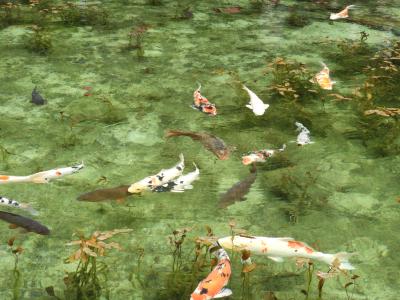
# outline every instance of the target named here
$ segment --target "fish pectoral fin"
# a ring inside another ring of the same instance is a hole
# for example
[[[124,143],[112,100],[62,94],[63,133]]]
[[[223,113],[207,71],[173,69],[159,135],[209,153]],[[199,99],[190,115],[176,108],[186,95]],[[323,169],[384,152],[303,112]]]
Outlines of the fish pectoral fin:
[[[268,258],[276,262],[282,262],[285,260],[281,257],[268,256]]]
[[[252,110],[253,108],[251,104],[247,104],[246,107]]]
[[[227,297],[233,294],[232,290],[231,290],[227,288],[223,288],[220,292],[213,297],[213,299]]]

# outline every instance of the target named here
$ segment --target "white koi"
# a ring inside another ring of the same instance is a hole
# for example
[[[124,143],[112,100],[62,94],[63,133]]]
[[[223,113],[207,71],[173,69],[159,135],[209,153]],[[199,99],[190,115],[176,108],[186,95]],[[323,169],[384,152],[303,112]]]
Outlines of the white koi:
[[[269,104],[264,104],[262,100],[252,91],[245,86],[243,84],[243,89],[246,90],[250,97],[250,99],[249,104],[245,105],[250,109],[251,109],[256,116],[260,116],[263,115],[268,108],[269,106]]]
[[[28,211],[30,214],[34,215],[38,215],[38,212],[28,204],[18,202],[18,201],[1,196],[0,197],[0,205],[22,209]]]
[[[342,252],[335,254],[328,254],[321,252],[315,250],[306,244],[288,237],[280,238],[263,237],[253,236],[239,236],[241,235],[232,237],[230,236],[218,239],[218,244],[224,248],[236,251],[241,251],[246,250],[253,254],[266,255],[268,258],[277,262],[283,262],[285,258],[295,257],[300,258],[305,258],[320,261],[332,266],[338,264],[339,269],[346,270],[350,270],[355,269],[348,260],[351,255],[350,253]]]
[[[311,144],[315,142],[312,142],[310,136],[310,132],[303,124],[299,122],[295,122],[295,124],[297,127],[296,131],[300,131],[297,137],[296,141],[298,145],[299,146],[303,146],[307,144]]]
[[[40,183],[47,183],[54,179],[58,178],[75,173],[84,168],[83,161],[81,164],[73,166],[49,170],[36,173],[31,175],[25,176],[16,176],[0,175],[0,184],[13,183],[25,182]]]

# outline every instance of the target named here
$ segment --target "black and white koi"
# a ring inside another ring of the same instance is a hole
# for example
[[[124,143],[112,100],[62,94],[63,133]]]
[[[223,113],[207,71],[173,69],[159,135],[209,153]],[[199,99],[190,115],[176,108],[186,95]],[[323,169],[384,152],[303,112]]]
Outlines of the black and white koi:
[[[1,196],[0,197],[0,205],[16,208],[22,209],[27,211],[31,214],[34,215],[38,215],[38,212],[28,204],[18,202],[18,201]]]
[[[148,176],[141,180],[132,184],[128,189],[128,193],[137,194],[147,190],[152,190],[159,186],[166,184],[173,179],[181,175],[182,175],[185,166],[184,163],[184,157],[182,153],[179,155],[180,161],[175,166],[169,169],[164,169],[155,175]]]
[[[40,183],[47,183],[54,179],[73,174],[84,168],[83,162],[80,164],[69,167],[66,167],[49,170],[36,173],[31,175],[25,176],[16,176],[0,175],[0,184],[13,183],[25,182]]]

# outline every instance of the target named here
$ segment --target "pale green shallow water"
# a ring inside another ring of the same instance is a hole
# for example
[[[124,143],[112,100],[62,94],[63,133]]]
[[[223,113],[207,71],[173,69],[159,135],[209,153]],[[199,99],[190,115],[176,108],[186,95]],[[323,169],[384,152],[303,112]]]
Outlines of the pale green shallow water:
[[[105,260],[112,271],[109,275],[110,299],[189,299],[190,286],[184,287],[183,295],[168,296],[167,279],[171,266],[171,253],[167,237],[175,228],[194,227],[188,238],[205,234],[204,225],[210,225],[218,236],[230,235],[228,223],[231,219],[254,235],[273,236],[290,236],[309,243],[316,243],[325,252],[358,252],[352,261],[359,276],[353,299],[399,299],[399,205],[395,200],[399,195],[398,183],[400,158],[396,156],[376,157],[362,141],[345,133],[357,131],[357,119],[349,104],[330,102],[323,105],[317,102],[304,105],[310,112],[310,129],[315,143],[301,148],[289,143],[283,156],[293,164],[292,168],[273,160],[260,167],[258,176],[244,202],[237,203],[224,210],[217,208],[218,196],[249,173],[240,162],[240,154],[253,149],[274,148],[295,139],[295,114],[285,112],[277,99],[270,97],[267,90],[269,79],[265,76],[266,64],[279,56],[295,58],[317,72],[322,60],[328,64],[337,83],[335,91],[350,91],[360,83],[359,77],[335,78],[335,66],[341,63],[322,57],[328,49],[310,42],[346,38],[357,39],[363,30],[370,34],[368,42],[379,47],[395,37],[390,31],[375,30],[348,22],[328,23],[324,9],[308,12],[314,22],[301,29],[287,27],[284,21],[290,2],[285,0],[282,6],[259,13],[249,10],[247,1],[199,1],[193,5],[194,19],[174,21],[174,1],[162,6],[150,6],[138,1],[106,1],[115,27],[106,30],[83,27],[67,27],[57,24],[51,26],[54,48],[50,56],[39,56],[22,49],[27,26],[10,26],[0,31],[1,112],[0,127],[1,145],[13,153],[0,163],[2,173],[20,175],[84,161],[87,167],[79,173],[47,185],[21,184],[0,186],[1,195],[33,204],[40,213],[37,219],[51,229],[51,235],[16,234],[24,249],[20,262],[22,277],[22,299],[47,299],[45,287],[53,285],[58,295],[62,295],[64,271],[74,268],[62,262],[74,249],[65,245],[76,231],[90,232],[118,228],[132,228],[134,232],[114,238],[123,245],[124,251],[110,253]],[[182,194],[150,194],[129,198],[127,204],[119,205],[113,202],[89,203],[75,201],[78,195],[97,188],[131,183],[177,162],[180,151],[185,154],[187,172],[192,170],[191,162],[195,161],[201,170],[201,179],[194,184],[195,188]],[[253,299],[262,299],[267,291],[274,291],[279,299],[304,299],[300,291],[305,287],[304,271],[296,271],[293,261],[279,265],[262,257],[255,257],[258,267],[251,275]],[[286,202],[272,193],[272,188],[284,174],[293,174],[301,180],[308,171],[317,179],[311,189],[312,196],[324,198],[324,205],[308,208],[294,225],[285,212]],[[168,128],[211,132],[238,148],[228,161],[217,161],[212,154],[187,138],[163,139]],[[12,299],[12,277],[13,259],[7,251],[6,240],[15,234],[2,222],[0,226],[0,299]],[[144,42],[145,58],[139,62],[135,52],[123,51],[132,22],[144,21],[151,26]],[[256,117],[245,106],[248,96],[235,90],[235,78],[228,72],[233,72],[271,106],[263,117]],[[369,6],[358,0],[357,16],[399,17],[400,5],[399,1],[371,1]],[[193,91],[197,86],[201,81],[203,94],[218,107],[218,117],[211,118],[190,108]],[[343,279],[326,282],[324,299],[347,299],[343,286],[347,282]],[[128,280],[136,265],[139,248],[146,249],[141,274],[144,286],[136,286]],[[235,294],[228,299],[241,299],[241,281],[237,262],[229,285]],[[246,8],[238,15],[215,14],[212,7],[239,4]],[[49,103],[41,107],[29,103],[31,90],[36,85]],[[99,96],[105,96],[112,102],[119,119],[114,123],[107,120],[109,109]],[[93,96],[84,97],[84,86],[93,86]],[[107,176],[108,183],[96,183],[101,176]],[[331,4],[340,7],[345,3],[339,1]],[[77,120],[71,130],[70,119]],[[326,266],[317,264],[319,268],[326,271]],[[394,27],[389,18],[385,24]],[[198,279],[206,277],[206,270]],[[193,247],[190,240],[186,249]]]

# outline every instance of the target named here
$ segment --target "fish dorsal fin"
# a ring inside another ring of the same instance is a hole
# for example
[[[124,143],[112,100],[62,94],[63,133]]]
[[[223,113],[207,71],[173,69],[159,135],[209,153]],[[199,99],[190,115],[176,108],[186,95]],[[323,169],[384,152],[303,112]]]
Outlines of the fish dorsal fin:
[[[223,288],[219,293],[215,295],[212,299],[216,299],[219,298],[227,297],[233,294],[232,290],[231,290],[227,288]]]
[[[283,262],[284,260],[282,257],[268,256],[268,258],[276,262]]]

